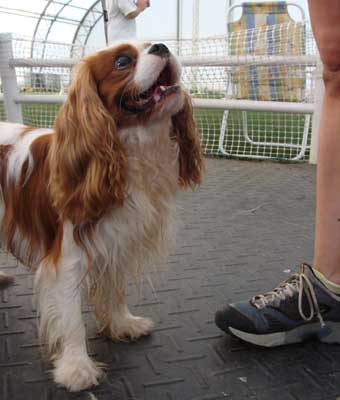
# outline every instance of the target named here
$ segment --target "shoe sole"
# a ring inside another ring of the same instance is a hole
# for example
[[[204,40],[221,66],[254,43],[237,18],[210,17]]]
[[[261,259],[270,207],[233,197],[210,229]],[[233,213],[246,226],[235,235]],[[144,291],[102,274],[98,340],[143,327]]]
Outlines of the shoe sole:
[[[332,322],[327,322],[325,327],[321,328],[319,322],[316,323],[304,325],[286,332],[282,332],[266,334],[254,334],[241,331],[229,326],[228,330],[230,333],[246,342],[263,347],[275,347],[289,344],[300,343],[307,339],[316,338],[324,343],[335,344],[340,344],[340,323]]]

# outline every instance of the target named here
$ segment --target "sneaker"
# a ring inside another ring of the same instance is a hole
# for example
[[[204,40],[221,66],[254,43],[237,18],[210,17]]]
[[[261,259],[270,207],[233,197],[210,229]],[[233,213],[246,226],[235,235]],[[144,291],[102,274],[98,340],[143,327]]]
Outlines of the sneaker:
[[[330,343],[340,343],[340,296],[334,294],[323,285],[314,274],[311,267],[303,263],[299,273],[295,274],[272,291],[265,294],[261,294],[254,297],[249,301],[227,305],[224,309],[217,311],[215,318],[216,325],[223,331],[228,332],[245,341],[260,346],[271,347],[301,342],[310,338],[318,338],[321,342]]]

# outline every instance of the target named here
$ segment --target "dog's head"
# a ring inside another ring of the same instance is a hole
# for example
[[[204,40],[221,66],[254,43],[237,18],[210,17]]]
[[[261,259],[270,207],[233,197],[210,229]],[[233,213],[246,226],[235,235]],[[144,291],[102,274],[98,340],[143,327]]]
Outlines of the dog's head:
[[[200,145],[194,122],[190,99],[179,84],[181,69],[179,63],[164,44],[137,44],[125,43],[114,46],[84,58],[76,68],[74,78],[70,87],[68,97],[56,120],[56,137],[53,155],[54,170],[51,187],[55,187],[55,197],[60,197],[60,193],[73,191],[66,204],[72,208],[78,207],[80,197],[83,205],[82,214],[87,208],[90,219],[96,219],[107,202],[119,204],[124,200],[127,171],[127,150],[119,135],[123,128],[137,126],[148,126],[158,122],[169,121],[171,128],[170,135],[177,141],[179,149],[179,184],[184,187],[197,185],[201,181],[202,161]],[[65,198],[57,202],[58,207],[65,207]]]
[[[94,83],[97,89],[99,97],[116,122],[119,127],[135,125],[146,125],[153,122],[174,115],[184,107],[184,94],[179,83],[180,75],[180,66],[176,59],[164,44],[141,44],[137,46],[130,44],[122,44],[88,57],[85,61],[86,68],[90,69]]]

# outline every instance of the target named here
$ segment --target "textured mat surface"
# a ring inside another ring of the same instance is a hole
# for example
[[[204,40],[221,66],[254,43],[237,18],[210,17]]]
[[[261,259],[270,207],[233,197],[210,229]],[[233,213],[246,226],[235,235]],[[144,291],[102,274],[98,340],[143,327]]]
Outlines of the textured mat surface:
[[[291,165],[221,160],[208,160],[208,172],[204,185],[198,192],[181,194],[179,200],[181,226],[176,248],[171,255],[167,268],[153,274],[154,294],[146,283],[139,297],[130,286],[129,300],[133,313],[153,317],[157,327],[150,337],[135,343],[113,343],[96,335],[95,323],[88,312],[84,310],[87,326],[89,351],[98,360],[106,362],[108,366],[106,378],[97,389],[79,394],[70,394],[53,384],[49,370],[51,366],[42,360],[37,337],[37,323],[32,300],[32,277],[10,257],[1,255],[0,268],[16,274],[16,284],[0,294],[0,400],[63,400],[67,399],[154,400],[239,400],[243,399],[274,400],[336,400],[340,394],[340,347],[310,342],[305,344],[268,350],[249,346],[229,336],[221,334],[213,322],[215,310],[225,302],[245,299],[260,291],[268,290],[288,276],[298,263],[311,260],[314,216],[314,168],[308,165]]]

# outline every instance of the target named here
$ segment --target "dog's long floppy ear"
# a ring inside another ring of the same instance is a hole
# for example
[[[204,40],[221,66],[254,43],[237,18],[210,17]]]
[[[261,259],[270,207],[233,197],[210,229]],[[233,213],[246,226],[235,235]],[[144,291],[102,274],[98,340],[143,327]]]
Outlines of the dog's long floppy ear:
[[[69,90],[68,98],[58,114],[55,125],[55,134],[51,149],[51,170],[50,187],[54,204],[61,216],[70,220],[75,224],[94,222],[100,218],[109,208],[122,203],[124,199],[127,168],[127,157],[117,134],[116,124],[99,97],[97,90],[97,86],[89,66],[85,60],[79,65]]]
[[[179,112],[172,117],[172,122],[175,138],[177,141],[179,148],[179,169],[180,185],[185,188],[190,187],[194,187],[201,183],[204,167],[202,151],[196,126],[193,116],[193,111],[190,97],[185,92],[184,97],[184,106]]]

